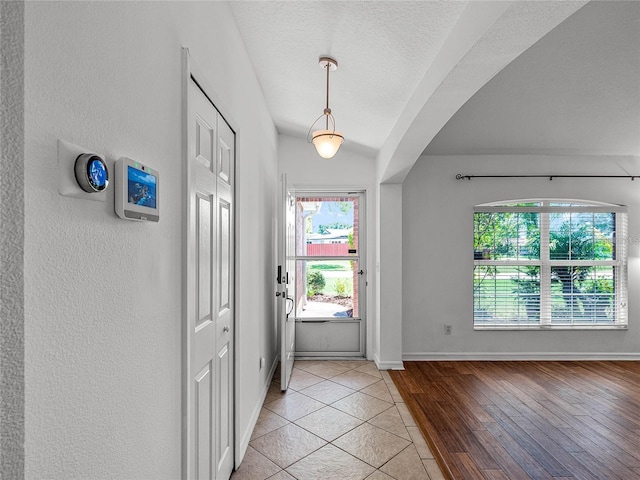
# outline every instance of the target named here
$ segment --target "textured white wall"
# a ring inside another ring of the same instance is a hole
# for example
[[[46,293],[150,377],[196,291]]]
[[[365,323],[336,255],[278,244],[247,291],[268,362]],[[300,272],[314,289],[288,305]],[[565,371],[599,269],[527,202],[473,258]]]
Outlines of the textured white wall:
[[[24,280],[23,257],[24,235],[24,93],[24,2],[4,2],[0,3],[0,50],[2,61],[0,65],[0,264],[0,478],[24,478]]]
[[[640,182],[618,179],[494,179],[456,180],[455,174],[640,174],[640,158],[627,157],[473,156],[423,156],[416,164],[403,184],[403,353],[406,358],[472,358],[528,356],[541,358],[569,356],[586,358],[637,357],[640,350],[640,307],[635,294],[640,284],[640,245],[636,240],[629,243],[629,331],[473,331],[473,283],[472,279],[473,205],[502,200],[539,197],[584,199],[627,205],[629,216],[629,236],[632,240],[640,235]],[[444,324],[452,325],[452,335],[444,336]]]
[[[367,352],[368,358],[372,359],[373,349],[373,321],[375,317],[375,288],[376,277],[375,273],[376,229],[376,189],[375,176],[376,172],[375,159],[352,151],[343,146],[333,159],[323,159],[317,155],[315,148],[304,140],[281,134],[279,138],[278,159],[278,173],[286,173],[288,184],[296,188],[349,188],[366,189],[366,266],[368,286],[366,293],[367,337]]]
[[[26,7],[25,78],[26,129],[25,200],[26,473],[28,478],[98,478],[177,479],[181,473],[181,323],[182,131],[181,108],[181,47],[186,45],[238,128],[238,297],[239,373],[239,438],[246,436],[267,375],[258,369],[260,355],[274,359],[273,327],[273,296],[264,283],[273,265],[273,229],[277,136],[259,87],[225,2],[28,2]],[[162,173],[161,220],[156,224],[121,221],[113,214],[113,196],[103,203],[67,198],[57,194],[56,141],[61,138],[105,154],[110,161],[125,155],[154,166]]]

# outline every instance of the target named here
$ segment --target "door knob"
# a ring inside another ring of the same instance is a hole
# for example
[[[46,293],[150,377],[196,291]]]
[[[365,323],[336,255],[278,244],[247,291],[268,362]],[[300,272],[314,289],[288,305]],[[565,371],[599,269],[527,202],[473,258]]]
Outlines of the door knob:
[[[230,331],[230,327],[227,325],[223,327],[223,332],[227,333],[228,332]]]

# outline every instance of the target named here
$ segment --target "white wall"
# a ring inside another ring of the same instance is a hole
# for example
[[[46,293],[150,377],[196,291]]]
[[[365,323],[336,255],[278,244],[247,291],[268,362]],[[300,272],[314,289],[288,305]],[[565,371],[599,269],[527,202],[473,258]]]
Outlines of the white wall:
[[[23,257],[24,235],[24,57],[24,2],[0,2],[0,126],[0,215],[0,386],[0,445],[0,478],[24,478],[24,268]]]
[[[376,338],[379,342],[379,348],[375,360],[379,369],[403,369],[402,359],[403,297],[403,184],[379,184],[380,199],[379,216],[379,249],[377,274],[379,290]]]
[[[456,180],[455,174],[608,174],[623,175],[640,173],[640,158],[623,157],[477,156],[425,156],[420,158],[403,184],[403,353],[405,359],[460,358],[638,358],[640,350],[640,306],[635,293],[640,286],[640,242],[634,241],[640,234],[640,182],[623,179],[492,179]],[[473,205],[489,202],[532,197],[584,199],[627,205],[629,222],[629,331],[473,331]],[[444,324],[452,325],[452,335],[444,336]]]
[[[375,158],[351,151],[344,144],[333,159],[323,159],[316,152],[315,148],[304,140],[281,134],[279,138],[278,157],[278,172],[287,174],[288,184],[295,188],[326,189],[334,191],[341,188],[366,190],[366,266],[368,287],[366,293],[367,339],[367,357],[373,360],[373,321],[376,315],[375,304],[375,288],[376,212],[376,169]]]
[[[238,128],[238,276],[239,394],[239,438],[248,437],[267,374],[259,371],[259,356],[265,356],[269,364],[275,359],[273,297],[265,282],[274,262],[274,212],[277,136],[227,4],[220,2],[28,2],[26,6],[25,77],[25,289],[26,477],[31,478],[100,478],[177,479],[181,474],[182,307],[181,303],[182,219],[183,211],[182,190],[181,47],[186,45]],[[156,167],[162,174],[161,219],[158,224],[121,221],[114,215],[112,195],[105,203],[67,198],[57,194],[56,140],[64,139],[106,155],[109,162],[126,155]]]

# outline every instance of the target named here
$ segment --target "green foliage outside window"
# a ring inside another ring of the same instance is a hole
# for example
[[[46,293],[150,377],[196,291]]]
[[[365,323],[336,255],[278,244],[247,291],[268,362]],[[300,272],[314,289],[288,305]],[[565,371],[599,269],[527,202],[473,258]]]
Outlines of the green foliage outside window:
[[[311,297],[317,294],[321,294],[326,284],[325,276],[319,271],[307,271],[307,296]]]

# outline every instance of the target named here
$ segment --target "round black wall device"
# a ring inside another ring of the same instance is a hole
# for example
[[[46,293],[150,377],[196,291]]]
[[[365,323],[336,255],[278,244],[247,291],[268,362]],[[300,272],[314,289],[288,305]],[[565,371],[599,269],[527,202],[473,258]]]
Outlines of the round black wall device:
[[[92,193],[101,192],[107,188],[109,183],[109,173],[106,163],[102,157],[98,155],[89,153],[85,153],[78,156],[75,163],[75,173],[76,179],[79,185],[84,191]]]

